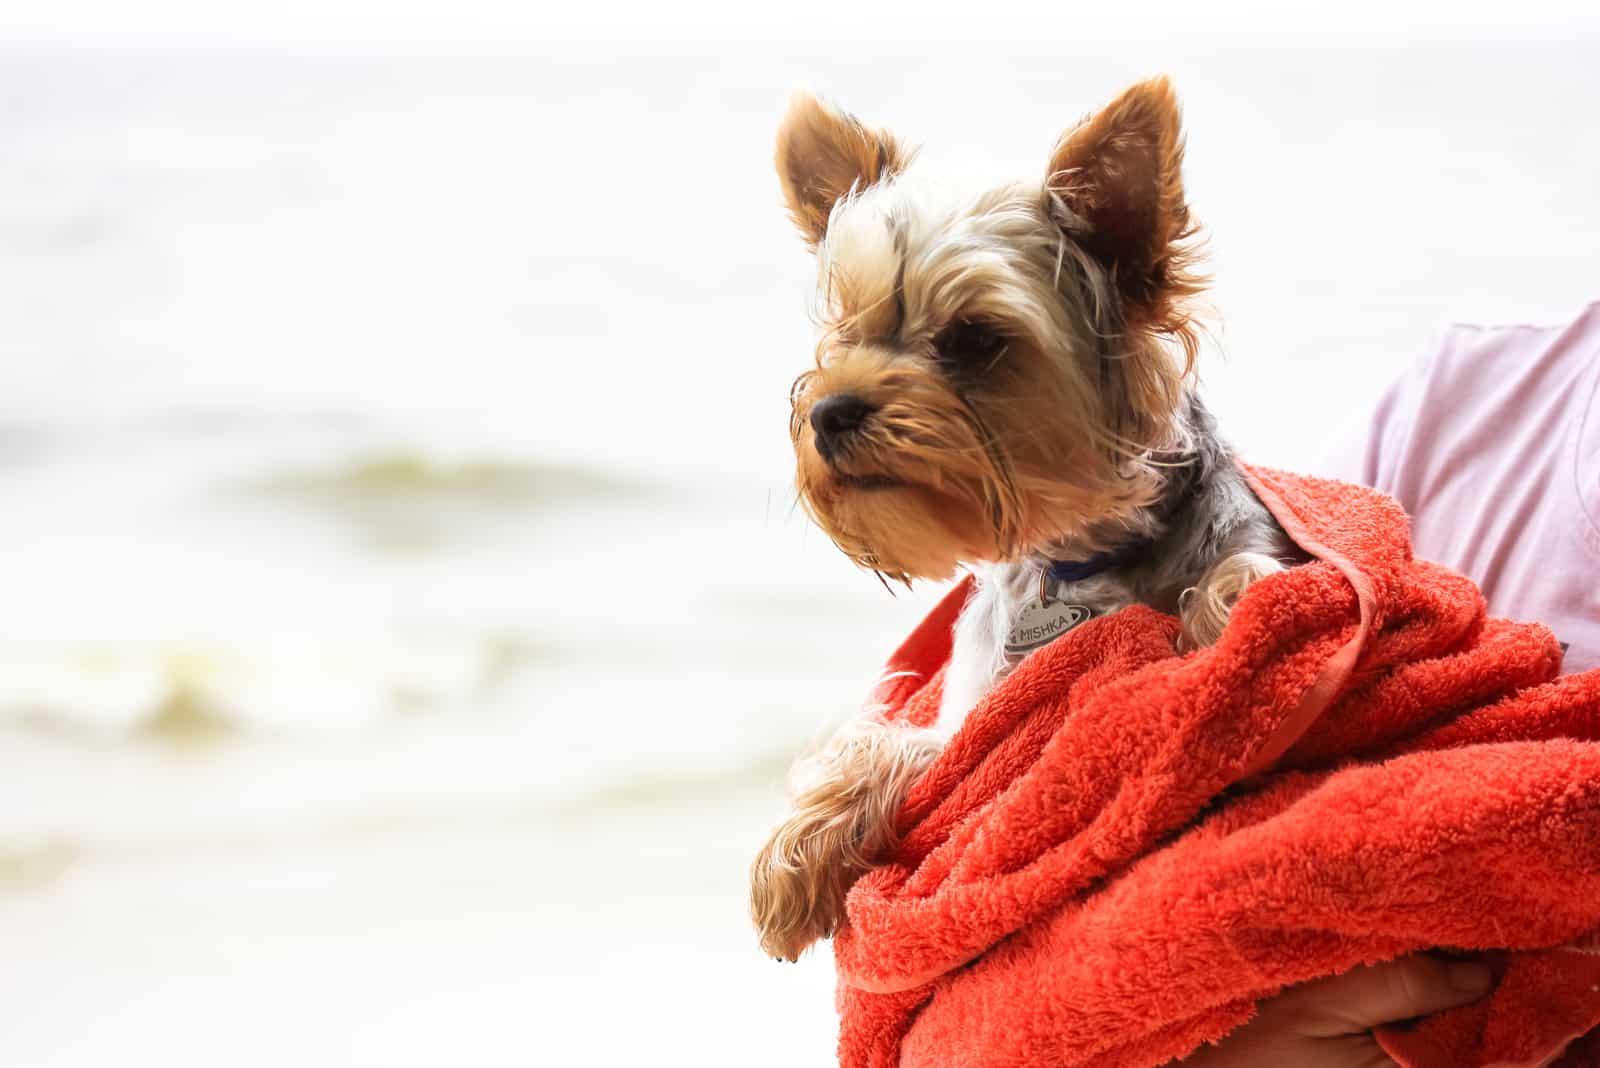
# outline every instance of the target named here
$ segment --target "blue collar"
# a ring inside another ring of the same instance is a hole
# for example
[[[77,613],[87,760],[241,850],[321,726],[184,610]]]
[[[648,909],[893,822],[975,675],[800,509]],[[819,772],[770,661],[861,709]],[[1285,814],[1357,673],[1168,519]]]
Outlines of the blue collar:
[[[1135,563],[1144,556],[1153,543],[1153,538],[1134,542],[1081,560],[1067,561],[1050,561],[1045,570],[1052,580],[1064,584],[1078,582],[1105,572]]]
[[[1154,537],[1146,537],[1082,560],[1050,560],[1043,569],[1041,589],[1045,575],[1061,584],[1077,582],[1110,571],[1136,564],[1147,555],[1158,539]],[[1210,481],[1209,470],[1189,464],[1182,468],[1181,481],[1169,485],[1165,492],[1165,501],[1160,507],[1159,516],[1163,533],[1173,517],[1191,503]]]

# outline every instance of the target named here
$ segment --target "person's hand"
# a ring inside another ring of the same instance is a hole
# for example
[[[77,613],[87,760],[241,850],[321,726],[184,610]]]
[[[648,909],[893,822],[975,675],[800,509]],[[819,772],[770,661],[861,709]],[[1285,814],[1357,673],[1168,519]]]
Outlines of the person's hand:
[[[1186,1068],[1392,1068],[1394,1063],[1383,1051],[1370,1031],[1375,1027],[1438,1012],[1477,1000],[1488,991],[1492,977],[1486,965],[1470,962],[1450,962],[1419,955],[1368,967],[1293,988],[1261,1004],[1254,1019],[1213,1046],[1203,1047],[1179,1064]]]

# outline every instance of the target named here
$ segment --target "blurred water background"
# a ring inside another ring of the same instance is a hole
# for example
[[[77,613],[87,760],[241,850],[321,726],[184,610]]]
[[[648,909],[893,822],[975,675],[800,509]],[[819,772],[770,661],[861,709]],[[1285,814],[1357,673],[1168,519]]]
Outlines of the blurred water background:
[[[1218,325],[1204,365],[1208,396],[1247,456],[1304,469],[1445,320],[1553,320],[1600,294],[1600,51],[1590,24],[1385,37],[1377,11],[1343,33],[1216,26],[1096,36],[1063,21],[1030,22],[1026,42],[794,39],[776,30],[730,39],[382,47],[9,41],[0,51],[0,763],[0,1063],[14,1065],[826,1063],[832,1044],[827,950],[790,969],[762,960],[744,923],[744,866],[773,815],[788,757],[857,704],[883,657],[939,591],[889,596],[806,526],[790,492],[786,387],[810,359],[809,262],[780,211],[769,146],[786,91],[803,81],[927,146],[926,159],[954,171],[1036,175],[1059,130],[1137,76],[1170,71],[1187,105],[1190,198],[1210,231]]]

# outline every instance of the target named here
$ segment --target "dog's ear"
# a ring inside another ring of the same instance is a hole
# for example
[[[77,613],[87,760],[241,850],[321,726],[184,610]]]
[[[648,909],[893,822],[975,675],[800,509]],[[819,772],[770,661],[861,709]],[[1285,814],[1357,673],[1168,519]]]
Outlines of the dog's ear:
[[[1178,101],[1168,79],[1160,77],[1133,85],[1098,113],[1086,118],[1062,136],[1051,159],[1046,187],[1066,210],[1057,220],[1073,239],[1111,272],[1124,306],[1128,326],[1174,335],[1189,349],[1193,335],[1182,301],[1202,289],[1203,279],[1193,272],[1195,250],[1185,241],[1197,233],[1186,204],[1181,174],[1184,149]]]
[[[812,249],[823,240],[833,207],[843,197],[902,171],[912,156],[888,132],[867,127],[854,117],[839,111],[807,91],[794,92],[779,129],[775,159],[789,213]]]

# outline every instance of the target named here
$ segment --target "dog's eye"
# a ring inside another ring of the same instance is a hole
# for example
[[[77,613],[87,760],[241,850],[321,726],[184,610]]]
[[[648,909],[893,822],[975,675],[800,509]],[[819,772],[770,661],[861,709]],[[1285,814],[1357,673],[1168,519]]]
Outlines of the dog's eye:
[[[982,366],[996,358],[1005,348],[1006,338],[984,323],[967,320],[961,320],[951,324],[939,335],[935,343],[940,359],[953,366],[960,367]]]

